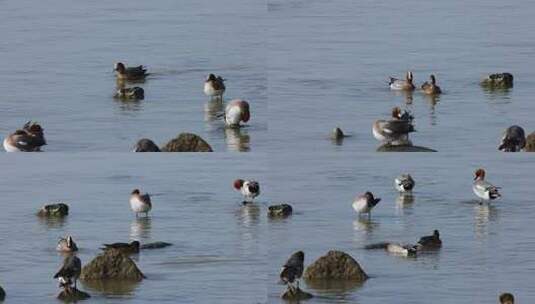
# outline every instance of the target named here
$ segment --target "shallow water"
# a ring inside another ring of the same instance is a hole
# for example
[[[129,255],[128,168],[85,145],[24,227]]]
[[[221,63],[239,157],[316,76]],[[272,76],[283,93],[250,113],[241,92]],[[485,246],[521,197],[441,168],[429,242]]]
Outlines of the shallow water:
[[[161,249],[143,250],[134,259],[147,278],[139,284],[80,285],[82,289],[90,293],[94,303],[146,303],[150,301],[165,303],[264,303],[266,299],[266,211],[261,200],[256,207],[242,207],[240,194],[232,189],[233,180],[240,176],[263,180],[265,167],[257,157],[241,156],[239,160],[221,154],[205,157],[191,155],[178,158],[161,156],[155,157],[139,157],[116,154],[96,157],[87,154],[78,156],[55,154],[44,159],[40,155],[24,158],[25,170],[12,161],[22,161],[22,158],[0,158],[4,174],[11,177],[0,184],[3,210],[0,216],[2,251],[2,264],[0,268],[1,285],[6,290],[8,303],[56,303],[55,296],[59,291],[56,280],[52,278],[64,258],[54,250],[59,236],[72,234],[80,249],[79,255],[84,265],[98,254],[102,243],[136,241],[143,243],[158,241],[171,242],[173,246]],[[148,219],[136,219],[129,207],[128,199],[131,191],[135,186],[152,194],[153,210]],[[45,221],[34,215],[43,204],[56,200],[66,201],[70,206],[70,214],[62,221]]]
[[[2,19],[0,50],[2,57],[0,120],[0,133],[4,136],[21,127],[27,120],[36,120],[43,125],[48,143],[44,151],[130,151],[138,139],[148,137],[161,145],[182,132],[193,132],[207,140],[216,151],[234,151],[239,149],[244,136],[249,136],[249,151],[261,150],[267,143],[267,83],[265,63],[265,39],[258,39],[265,30],[264,17],[266,13],[265,3],[238,0],[213,2],[209,1],[159,1],[157,5],[150,2],[117,1],[93,3],[65,1],[61,0],[46,4],[24,1],[1,1],[0,19]],[[213,120],[204,108],[209,99],[203,92],[204,78],[212,72],[227,78],[225,99],[242,98],[250,102],[252,118],[239,136],[227,135],[221,119]],[[145,88],[145,100],[137,102],[121,102],[112,98],[116,85],[113,67],[118,60],[133,65],[145,64],[152,75],[142,84],[134,84]]]
[[[281,146],[294,151],[374,151],[379,145],[370,132],[374,120],[388,117],[393,106],[405,106],[414,112],[416,132],[411,136],[413,143],[442,151],[471,153],[496,150],[503,130],[514,123],[525,127],[527,133],[535,131],[532,114],[535,110],[535,105],[532,101],[535,88],[532,84],[535,73],[531,66],[535,44],[534,21],[532,17],[535,5],[532,1],[519,1],[511,4],[500,1],[448,1],[444,2],[398,1],[285,1],[269,1],[268,67],[270,116],[278,122],[270,125],[271,148],[277,149]],[[410,97],[390,91],[387,84],[389,76],[403,78],[408,69],[412,70],[418,88],[433,72],[444,92],[440,97],[434,100],[417,91]],[[507,71],[515,76],[514,88],[505,92],[486,92],[478,84],[481,75]],[[333,144],[327,139],[331,130],[337,126],[352,136],[339,145]]]
[[[301,250],[305,251],[305,267],[332,249],[343,250],[354,257],[371,278],[361,286],[311,286],[302,281],[301,287],[315,295],[309,303],[496,303],[499,293],[511,291],[520,303],[529,303],[535,300],[531,278],[535,261],[532,253],[535,248],[535,239],[530,228],[535,207],[533,200],[535,190],[530,186],[533,175],[532,160],[525,156],[521,157],[474,156],[440,159],[430,155],[412,154],[404,156],[403,160],[396,154],[359,156],[347,153],[288,156],[271,158],[269,176],[265,191],[271,201],[286,201],[294,206],[294,215],[285,220],[268,223],[270,239],[268,266],[269,303],[285,302],[278,298],[285,287],[277,284],[279,268],[294,251]],[[382,250],[363,250],[365,245],[386,241],[408,243],[416,243],[421,236],[432,234],[434,228],[440,231],[443,246],[440,252],[420,255],[416,258],[406,258],[390,255]],[[486,168],[489,181],[502,187],[503,198],[495,203],[480,205],[472,191],[473,171],[480,166]],[[370,221],[366,216],[360,219],[350,206],[355,196],[369,190],[383,199],[373,210]],[[394,178],[404,172],[411,174],[416,182],[412,203],[400,201],[393,185]]]

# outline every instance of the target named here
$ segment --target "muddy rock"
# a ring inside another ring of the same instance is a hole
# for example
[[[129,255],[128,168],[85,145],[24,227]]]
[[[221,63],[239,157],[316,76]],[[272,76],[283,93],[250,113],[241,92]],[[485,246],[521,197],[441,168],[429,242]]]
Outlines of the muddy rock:
[[[429,148],[421,146],[407,145],[394,145],[386,144],[377,148],[376,152],[437,152],[436,150]]]
[[[293,210],[292,206],[288,204],[282,203],[284,204],[280,204],[269,206],[268,209],[268,216],[271,217],[286,217],[292,214]]]
[[[314,297],[313,296],[313,295],[304,291],[303,292],[300,288],[292,289],[288,288],[281,296],[282,299],[290,301],[300,301],[307,300]]]
[[[162,148],[162,152],[213,152],[211,146],[199,136],[191,133],[181,133],[175,138],[171,140]]]
[[[121,253],[119,250],[112,249],[104,252],[96,257],[89,263],[82,268],[82,273],[80,279],[84,281],[99,280],[107,280],[112,279],[136,281],[140,281],[145,277],[134,262],[127,256]]]
[[[79,290],[72,287],[73,288],[66,288],[57,295],[57,298],[60,300],[68,303],[75,302],[87,299],[91,297],[88,293]]]
[[[61,203],[57,203],[53,204],[49,204],[44,206],[38,211],[37,215],[43,217],[62,217],[68,215],[69,211],[69,208],[67,204]]]
[[[320,280],[348,280],[360,282],[365,281],[368,277],[361,267],[358,262],[349,255],[341,251],[331,250],[325,255],[316,260],[316,261],[307,267],[303,276],[307,281]]]
[[[509,88],[513,87],[513,75],[509,73],[505,72],[506,73],[501,73],[491,74],[485,77],[481,80],[480,84],[485,87],[498,88]]]
[[[535,132],[533,132],[527,136],[526,139],[526,144],[524,148],[524,151],[527,152],[535,152]]]

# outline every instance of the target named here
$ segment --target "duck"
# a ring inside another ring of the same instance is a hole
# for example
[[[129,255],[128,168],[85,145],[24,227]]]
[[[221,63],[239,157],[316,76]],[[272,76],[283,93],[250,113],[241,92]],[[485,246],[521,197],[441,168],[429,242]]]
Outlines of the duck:
[[[491,201],[497,199],[501,197],[499,190],[500,188],[493,185],[485,180],[485,176],[486,174],[485,170],[481,168],[475,171],[475,176],[473,186],[473,191],[475,195],[482,199],[486,201]]]
[[[297,251],[291,255],[281,269],[279,276],[282,282],[287,285],[290,290],[294,291],[299,288],[299,280],[302,276],[304,268],[304,251]],[[293,286],[294,282],[296,285],[296,287]]]
[[[134,148],[133,152],[161,152],[161,151],[157,145],[150,139],[146,138],[141,138],[136,144]]]
[[[522,150],[526,145],[526,141],[524,129],[517,125],[514,125],[507,128],[503,133],[503,134],[500,146],[499,145],[498,150],[506,152],[518,152]]]
[[[424,236],[420,238],[416,246],[417,250],[427,250],[440,248],[442,246],[442,242],[440,238],[440,235],[438,230],[434,230],[432,235],[428,236]]]
[[[356,197],[352,204],[353,209],[360,215],[366,213],[368,214],[368,217],[371,217],[371,211],[381,200],[381,198],[377,198],[370,192],[368,191],[363,194]]]
[[[499,297],[500,304],[514,304],[514,296],[510,293],[502,293]]]
[[[383,242],[384,243],[379,243],[365,246],[365,249],[384,249],[388,252],[397,255],[408,257],[414,257],[417,255],[417,251],[416,246],[409,244],[401,244],[397,243]]]
[[[114,94],[114,98],[116,98],[126,100],[140,100],[144,99],[144,89],[136,86],[137,87],[125,88],[121,88],[117,90],[115,96]]]
[[[392,77],[390,77],[389,85],[391,90],[393,90],[412,91],[416,89],[413,83],[413,75],[411,71],[407,71],[405,80],[399,79]]]
[[[377,120],[373,123],[372,132],[375,138],[380,142],[393,145],[410,145],[411,143],[409,139],[409,133],[416,132],[412,123],[413,118],[408,111],[403,111],[403,113],[399,107],[394,107],[392,110],[392,120]]]
[[[140,249],[140,242],[138,241],[133,241],[129,243],[122,243],[120,242],[108,244],[103,244],[104,247],[100,248],[105,251],[112,250],[117,250],[124,254],[128,254],[139,253]]]
[[[117,78],[120,80],[144,80],[147,75],[149,75],[150,74],[146,73],[147,69],[142,65],[141,65],[134,67],[126,67],[126,65],[121,62],[119,62],[115,64],[114,70],[116,73]]]
[[[81,260],[77,256],[73,255],[69,255],[64,259],[62,267],[59,270],[53,277],[58,280],[60,284],[60,287],[67,288],[71,288],[74,283],[75,290],[77,287],[77,281],[80,276],[81,272]]]
[[[396,190],[403,193],[407,192],[411,192],[415,185],[415,181],[413,179],[410,174],[402,174],[396,178],[395,179],[395,186]]]
[[[76,244],[71,236],[68,236],[64,238],[60,238],[57,245],[56,250],[62,252],[73,252],[78,251],[78,248]]]
[[[209,74],[204,84],[204,93],[212,99],[216,98],[221,100],[223,99],[223,95],[226,89],[224,82],[226,80],[221,77],[222,76],[217,76],[211,73],[212,74]]]
[[[253,202],[253,199],[259,195],[260,195],[260,187],[258,182],[253,180],[250,180],[236,179],[233,184],[234,189],[235,189],[241,192],[241,193],[244,197],[244,201],[243,203],[245,204]]]
[[[237,99],[229,102],[229,103],[225,108],[225,113],[224,118],[225,122],[228,127],[240,127],[240,123],[243,122],[245,123],[249,121],[250,117],[250,110],[249,103],[244,100]]]
[[[8,152],[37,152],[41,151],[41,147],[47,144],[44,135],[44,130],[38,123],[29,121],[24,125],[22,129],[17,130],[4,139],[3,143],[4,149]]]
[[[441,88],[437,85],[436,84],[436,80],[434,75],[432,73],[430,76],[430,82],[426,82],[422,84],[421,88],[424,93],[428,95],[437,95],[442,93]]]
[[[137,218],[139,213],[144,213],[147,217],[150,210],[151,212],[152,206],[151,199],[149,194],[147,193],[142,195],[139,189],[135,189],[131,192],[130,201],[130,205],[132,210],[136,215]]]

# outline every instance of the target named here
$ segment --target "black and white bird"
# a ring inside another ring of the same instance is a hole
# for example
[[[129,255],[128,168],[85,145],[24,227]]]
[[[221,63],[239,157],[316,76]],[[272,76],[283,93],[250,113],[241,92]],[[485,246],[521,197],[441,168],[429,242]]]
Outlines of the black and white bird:
[[[244,197],[244,203],[250,203],[254,201],[252,200],[260,194],[260,187],[258,182],[253,180],[248,180],[238,179],[236,180],[235,180],[233,185],[235,189],[241,192],[241,193]]]
[[[71,288],[73,283],[76,290],[77,284],[77,280],[81,273],[81,261],[78,257],[74,255],[70,255],[65,258],[62,266],[59,270],[54,276],[60,283],[60,287],[67,288]]]
[[[359,215],[362,214],[367,213],[369,218],[370,216],[371,218],[371,211],[381,200],[381,198],[376,198],[372,193],[368,191],[363,194],[356,197],[352,204],[353,208]]]
[[[497,199],[501,197],[499,190],[500,188],[493,185],[485,180],[486,173],[484,169],[479,169],[475,171],[475,176],[473,186],[473,192],[480,198],[484,200],[489,201]]]
[[[395,179],[395,187],[397,191],[402,192],[411,192],[415,185],[415,181],[413,179],[410,174],[402,174],[396,178]]]
[[[280,278],[283,283],[287,285],[290,290],[295,291],[295,288],[299,288],[299,280],[303,274],[304,266],[304,251],[298,251],[293,253],[283,266],[280,272]],[[296,287],[293,286],[294,282],[296,285]]]

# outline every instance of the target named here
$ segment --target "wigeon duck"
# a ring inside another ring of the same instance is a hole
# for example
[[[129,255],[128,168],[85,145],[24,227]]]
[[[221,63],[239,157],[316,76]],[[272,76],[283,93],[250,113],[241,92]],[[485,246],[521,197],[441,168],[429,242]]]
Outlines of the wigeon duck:
[[[145,138],[141,139],[136,143],[136,144],[133,152],[161,152],[159,148],[152,140]]]
[[[233,100],[225,107],[225,113],[224,117],[226,125],[230,127],[239,127],[241,122],[245,123],[249,121],[250,117],[250,110],[249,103],[244,100]]]
[[[403,174],[395,178],[395,187],[397,191],[402,192],[411,192],[415,185],[415,181],[413,179],[410,174]]]
[[[73,252],[78,251],[78,248],[71,236],[67,236],[66,238],[60,238],[57,245],[56,250],[62,252]]]
[[[514,125],[509,127],[504,131],[500,146],[497,148],[501,151],[508,152],[519,152],[525,147],[526,143],[525,132],[520,126]]]
[[[151,212],[152,205],[150,195],[147,193],[142,195],[138,189],[134,189],[131,194],[130,199],[130,205],[133,212],[135,212],[137,218],[139,213],[144,213],[147,217],[150,210]]]
[[[378,140],[383,143],[394,145],[403,145],[410,144],[409,138],[409,133],[416,132],[412,123],[412,116],[406,110],[402,113],[400,107],[395,107],[392,111],[392,120],[378,120],[373,123],[372,130],[374,137]]]
[[[352,206],[355,211],[360,215],[361,214],[367,213],[369,218],[370,216],[371,218],[371,211],[381,200],[381,198],[375,198],[373,194],[370,191],[366,192],[362,195],[357,196],[353,202]]]
[[[499,198],[501,196],[498,190],[500,188],[493,185],[485,180],[485,175],[486,173],[484,169],[479,169],[475,172],[475,176],[473,186],[473,192],[480,198],[484,200],[493,200]]]
[[[434,75],[430,75],[430,82],[426,82],[423,84],[422,84],[421,88],[424,93],[430,95],[435,95],[440,94],[442,93],[440,88],[437,84],[436,86],[436,80]]]
[[[213,74],[209,74],[204,84],[204,93],[212,99],[215,97],[218,99],[222,100],[223,99],[223,95],[226,89],[225,85],[224,84],[225,78],[224,80],[221,76],[217,76]]]
[[[144,99],[144,89],[140,87],[132,87],[130,88],[121,88],[117,90],[115,95],[114,96],[115,98],[127,100],[133,100]]]
[[[379,243],[365,246],[365,249],[384,249],[388,252],[397,255],[399,255],[407,257],[415,257],[417,254],[417,250],[415,246],[414,245],[406,244],[393,243],[387,242],[382,242],[384,243]]]
[[[514,304],[514,296],[510,293],[504,293],[499,296],[499,298],[500,304]]]
[[[119,62],[115,64],[114,70],[116,73],[116,75],[119,80],[144,80],[148,73],[146,73],[146,69],[141,65],[134,67],[126,67],[124,63]]]
[[[73,255],[69,255],[64,259],[63,264],[59,271],[54,275],[54,278],[58,279],[59,283],[60,283],[60,287],[67,288],[71,288],[73,283],[76,290],[77,280],[81,273],[81,260],[77,256]]]
[[[295,291],[299,286],[299,280],[303,274],[304,266],[304,251],[299,251],[292,254],[286,262],[281,269],[279,276],[282,282],[287,285],[290,290]],[[296,287],[293,286],[294,281],[296,283]]]
[[[44,131],[42,127],[37,123],[27,122],[23,127],[23,129],[19,129],[14,132],[4,139],[3,143],[4,149],[8,152],[36,152],[40,151],[41,147],[47,144],[44,135]]]
[[[416,88],[415,87],[413,83],[413,75],[411,71],[407,71],[406,75],[406,79],[404,80],[391,77],[389,83],[390,89],[395,90],[412,91]]]
[[[117,250],[124,254],[126,254],[139,253],[140,249],[140,242],[138,241],[133,241],[129,243],[121,243],[121,242],[109,244],[103,244],[104,247],[100,248],[105,251],[112,250],[112,249]]]
[[[434,230],[433,235],[421,237],[416,246],[418,247],[415,247],[419,250],[427,250],[440,248],[442,246],[442,242],[440,238],[440,235],[438,230]]]
[[[244,203],[248,203],[254,201],[252,200],[260,194],[260,187],[258,182],[253,180],[248,180],[238,179],[236,180],[235,180],[233,185],[235,189],[241,192],[241,193],[244,197]]]

